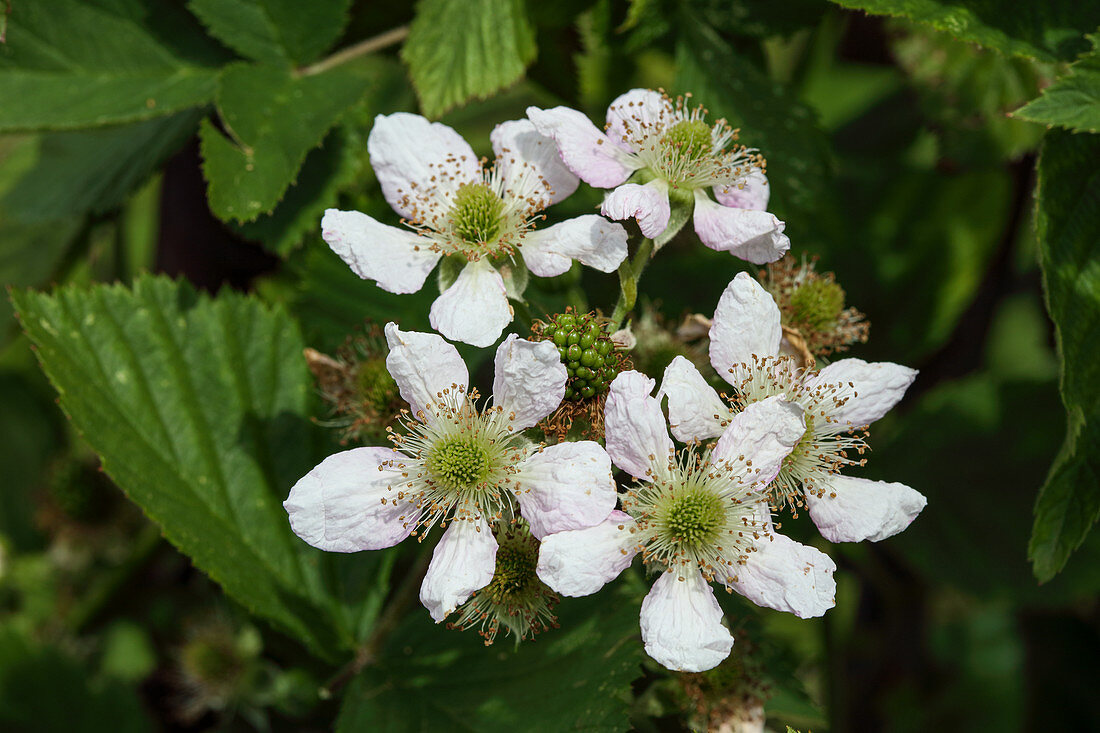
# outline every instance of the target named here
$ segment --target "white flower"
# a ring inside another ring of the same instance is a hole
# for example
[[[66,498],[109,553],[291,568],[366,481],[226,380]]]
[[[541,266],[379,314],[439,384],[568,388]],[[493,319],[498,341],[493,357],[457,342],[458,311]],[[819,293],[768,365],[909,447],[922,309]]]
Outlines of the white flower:
[[[927,504],[924,496],[905,485],[845,476],[839,470],[846,466],[862,464],[865,449],[865,427],[883,416],[900,400],[917,374],[913,369],[887,362],[870,363],[854,358],[840,359],[817,372],[798,369],[791,357],[781,355],[780,311],[771,296],[750,276],[741,272],[727,287],[718,304],[710,330],[710,361],[718,373],[736,390],[735,402],[747,408],[780,393],[803,408],[806,419],[805,433],[781,467],[771,487],[775,501],[796,507],[805,505],[822,535],[832,542],[881,540],[904,530]],[[681,441],[702,441],[721,435],[735,414],[688,360],[678,357],[666,367],[660,394],[667,396],[672,433]]]
[[[661,574],[642,604],[640,622],[647,654],[670,669],[695,672],[713,668],[728,655],[734,639],[721,623],[722,613],[708,581],[717,581],[760,605],[808,617],[820,616],[835,603],[834,562],[824,554],[774,532],[766,496],[757,490],[777,472],[780,464],[805,431],[800,408],[779,396],[766,400],[732,418],[714,449],[700,453],[690,449],[677,459],[658,400],[651,395],[655,381],[636,371],[621,373],[612,384],[605,412],[607,450],[615,464],[639,480],[623,501],[623,511],[616,511],[596,527],[554,533],[543,539],[537,570],[544,583],[565,596],[580,596],[594,593],[624,570],[636,554]]]
[[[550,109],[528,108],[527,115],[538,131],[554,140],[567,167],[591,186],[615,189],[606,196],[602,212],[613,219],[635,218],[644,236],[657,239],[669,225],[671,215],[670,194],[682,205],[692,207],[695,231],[706,246],[731,253],[756,265],[778,260],[791,247],[782,222],[766,211],[769,191],[761,156],[734,142],[736,134],[723,119],[709,126],[702,108],[687,109],[683,99],[672,100],[665,94],[637,88],[618,97],[607,110],[606,132],[599,131],[583,113],[562,106]],[[712,188],[717,203],[706,193]]]
[[[546,277],[564,274],[574,259],[604,272],[613,272],[627,255],[627,234],[622,227],[594,214],[574,218],[538,231],[532,229],[542,210],[574,193],[579,181],[561,162],[552,142],[535,131],[529,120],[503,122],[490,135],[497,161],[486,171],[465,140],[449,127],[413,114],[399,113],[377,117],[368,140],[370,159],[386,200],[414,231],[384,225],[360,212],[329,209],[322,219],[322,237],[361,278],[374,280],[382,289],[398,294],[418,292],[441,257],[450,257],[460,270],[452,283],[441,278],[442,293],[430,309],[431,326],[450,339],[483,347],[493,344],[513,318],[508,299],[522,294],[508,288],[505,277],[524,265],[534,274]]]
[[[414,534],[422,538],[436,522],[447,528],[435,550],[419,595],[437,623],[493,578],[497,544],[489,524],[510,521],[518,510],[538,539],[549,533],[594,525],[608,516],[617,501],[609,457],[598,444],[587,441],[543,447],[533,445],[520,434],[555,409],[563,398],[567,376],[553,343],[524,341],[511,334],[496,350],[493,406],[480,409],[468,385],[468,371],[456,349],[436,334],[400,331],[392,322],[384,329],[390,349],[386,365],[412,412],[403,415],[404,434],[391,434],[396,448],[362,447],[331,455],[295,484],[284,504],[294,532],[309,544],[327,551],[346,552],[387,548]]]

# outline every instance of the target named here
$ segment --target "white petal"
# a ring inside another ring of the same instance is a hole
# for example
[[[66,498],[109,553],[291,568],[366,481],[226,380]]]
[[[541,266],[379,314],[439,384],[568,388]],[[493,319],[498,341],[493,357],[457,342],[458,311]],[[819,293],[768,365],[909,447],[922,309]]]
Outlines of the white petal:
[[[734,568],[737,577],[727,582],[730,587],[759,606],[792,613],[800,618],[819,617],[835,605],[836,584],[833,575],[837,567],[830,557],[815,548],[803,545],[773,531],[756,542],[756,551],[748,553],[745,563]]]
[[[462,183],[473,182],[480,178],[480,162],[467,142],[451,128],[441,123],[434,123],[418,115],[399,112],[386,116],[378,115],[368,139],[368,149],[372,167],[382,189],[384,197],[394,210],[406,218],[415,218],[415,196],[424,194],[435,188],[452,190]]]
[[[627,256],[627,232],[621,225],[610,222],[598,215],[590,214],[567,220],[546,228],[529,232],[521,245],[521,253],[531,272],[542,277],[550,277],[562,274],[568,270],[573,259],[603,272],[613,272]]]
[[[462,270],[455,282],[432,303],[429,316],[431,326],[449,339],[481,347],[491,346],[498,338],[513,318],[512,310],[508,302],[503,278],[485,259],[468,263]]]
[[[547,446],[523,463],[516,478],[519,492],[518,499],[523,517],[529,522],[533,536],[540,539],[552,533],[591,527],[605,520],[615,507],[617,496],[611,470],[611,462],[605,450],[597,443],[590,441],[577,441]]]
[[[535,107],[527,107],[527,115],[540,133],[554,140],[564,163],[571,171],[591,186],[602,188],[611,188],[624,182],[639,165],[631,159],[629,155],[616,146],[582,112],[560,106],[545,110]]]
[[[517,432],[532,426],[556,409],[564,397],[568,375],[556,347],[549,341],[532,342],[511,334],[496,350],[493,395],[494,405],[501,407],[506,415],[514,415],[510,425]]]
[[[818,486],[823,495],[811,491],[805,492],[808,512],[824,538],[834,542],[880,541],[904,530],[925,507],[927,500],[922,494],[903,484],[869,480],[836,474],[819,480]]]
[[[633,89],[621,95],[612,102],[607,111],[606,118],[608,138],[621,147],[632,152],[636,152],[624,138],[638,137],[671,127],[674,123],[674,109],[670,100],[664,95],[650,89]]]
[[[729,371],[734,365],[751,363],[753,354],[762,357],[772,357],[778,354],[782,335],[780,312],[773,299],[749,274],[741,272],[732,280],[721,296],[709,331],[710,341],[709,353],[711,362],[719,375],[732,384],[736,381]]]
[[[857,426],[867,425],[881,418],[899,402],[916,377],[917,370],[889,362],[879,362],[869,363],[853,357],[836,361],[822,369],[812,380],[817,384],[831,383],[850,384],[855,391],[855,395],[833,413],[842,423],[847,422]]]
[[[402,458],[391,449],[379,447],[362,447],[330,455],[295,484],[283,505],[287,512],[293,531],[307,543],[322,550],[338,552],[353,552],[391,547],[407,537],[416,526],[419,513],[408,499],[401,501],[396,500],[397,490],[404,485],[400,471],[387,464]]]
[[[419,597],[422,604],[428,609],[433,620],[439,623],[478,590],[489,584],[493,578],[498,544],[484,518],[472,519],[453,520],[437,545],[421,586]]]
[[[668,669],[687,672],[700,672],[713,668],[728,656],[733,644],[732,634],[721,624],[722,612],[713,591],[695,567],[681,573],[676,570],[662,573],[643,601],[640,615],[641,631],[646,653]]]
[[[651,474],[659,474],[665,472],[674,449],[659,402],[651,394],[656,381],[639,372],[631,370],[619,374],[611,384],[605,406],[605,432],[607,452],[617,466],[639,479]]]
[[[667,395],[669,423],[672,434],[682,442],[701,441],[721,436],[733,415],[732,411],[715,390],[710,387],[691,361],[682,356],[677,356],[665,369],[658,400]]]
[[[765,174],[755,166],[740,186],[722,187],[714,187],[715,196],[720,204],[727,207],[762,211],[766,210],[770,194],[770,188]]]
[[[322,219],[322,238],[330,247],[360,278],[374,280],[385,291],[400,294],[413,293],[421,289],[427,276],[441,257],[426,246],[427,240],[412,232],[385,225],[360,212],[327,209]]]
[[[744,410],[733,417],[711,454],[712,460],[725,462],[731,465],[742,463],[746,464],[746,481],[768,483],[778,474],[783,460],[799,442],[806,430],[802,408],[782,396],[773,396],[759,402],[749,404]]]
[[[387,369],[398,385],[401,396],[410,406],[414,414],[424,411],[431,402],[438,402],[440,391],[457,386],[464,390],[468,387],[469,379],[467,367],[455,347],[436,334],[400,330],[392,321],[384,326],[389,350],[386,361]]]
[[[500,123],[491,134],[491,140],[494,151],[502,167],[502,173],[512,196],[522,199],[536,198],[543,202],[538,208],[543,208],[560,201],[574,193],[580,183],[578,177],[565,166],[552,139],[539,133],[531,121],[524,119]]]
[[[648,238],[655,238],[663,232],[668,225],[670,217],[670,206],[666,184],[658,179],[644,185],[626,184],[619,186],[605,196],[601,209],[601,213],[611,219],[620,220],[635,218],[643,235]]]
[[[630,563],[640,548],[633,535],[634,520],[623,512],[615,510],[599,525],[583,529],[564,531],[549,535],[542,540],[537,567],[537,574],[543,582],[556,592],[569,597],[585,596],[596,592],[620,574]]]
[[[763,264],[773,262],[781,258],[790,248],[789,238],[784,234],[785,224],[769,212],[726,207],[710,200],[702,190],[697,190],[695,194],[694,223],[695,231],[704,245],[719,251],[726,251],[753,264]]]

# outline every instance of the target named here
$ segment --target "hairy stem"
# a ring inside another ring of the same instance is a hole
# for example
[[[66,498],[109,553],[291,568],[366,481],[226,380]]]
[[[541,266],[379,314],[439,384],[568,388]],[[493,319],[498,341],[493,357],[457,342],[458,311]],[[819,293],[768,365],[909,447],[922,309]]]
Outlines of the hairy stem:
[[[329,56],[311,65],[298,69],[298,75],[307,76],[320,73],[340,65],[360,56],[374,52],[399,43],[409,35],[409,28],[406,24],[367,39],[336,52]]]
[[[625,259],[619,268],[620,284],[620,296],[615,306],[611,317],[612,331],[620,329],[626,318],[632,311],[637,301],[637,286],[643,272],[652,256],[654,243],[652,239],[644,238],[639,245],[633,259]]]

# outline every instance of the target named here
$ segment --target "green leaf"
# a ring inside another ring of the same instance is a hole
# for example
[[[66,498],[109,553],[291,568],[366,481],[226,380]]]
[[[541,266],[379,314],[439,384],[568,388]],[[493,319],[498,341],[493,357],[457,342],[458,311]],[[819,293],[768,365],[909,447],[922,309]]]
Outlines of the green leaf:
[[[281,504],[291,485],[315,463],[306,406],[312,387],[301,352],[303,347],[295,325],[281,309],[270,310],[252,298],[227,292],[214,299],[167,279],[144,276],[135,281],[133,292],[119,286],[65,287],[50,295],[18,290],[12,298],[46,373],[59,392],[61,406],[98,455],[107,473],[162,529],[166,537],[245,606],[330,658],[352,646],[374,619],[393,553],[371,553],[338,559],[309,547],[293,535]]]
[[[65,129],[123,123],[159,117],[208,102],[215,92],[219,54],[191,17],[170,3],[149,3],[138,0],[57,0],[47,3],[18,3],[11,15],[4,52],[0,54],[0,98],[10,102],[0,105],[0,131],[40,129]]]
[[[1100,27],[1100,4],[1070,0],[1047,0],[1035,3],[1022,3],[1015,0],[832,0],[841,6],[873,14],[907,18],[949,33],[957,38],[995,49],[1007,54],[1027,56],[1049,61],[1071,60],[1078,54],[1088,50],[1088,44],[1082,36]]]
[[[519,79],[536,55],[534,31],[528,19],[523,0],[420,0],[409,36],[402,49],[402,57],[407,64],[424,114],[429,117],[437,117],[452,108],[475,98],[484,98]]]
[[[300,65],[312,61],[334,43],[347,23],[350,0],[315,0],[306,4],[296,0],[190,0],[188,7],[207,27],[211,35],[243,56],[252,60],[279,65]]]
[[[1094,50],[1071,66],[1067,75],[1060,78],[1039,97],[1013,113],[1013,117],[1034,122],[1064,127],[1077,132],[1100,132],[1100,34],[1089,35]]]
[[[1037,226],[1041,266],[1048,309],[1055,326],[1059,354],[1062,360],[1061,393],[1068,420],[1066,440],[1037,499],[1029,555],[1039,581],[1048,581],[1065,566],[1068,556],[1081,545],[1100,515],[1100,363],[1095,356],[1100,337],[1100,173],[1095,164],[1100,158],[1100,137],[1056,131],[1047,136],[1039,163]]]
[[[228,138],[220,134],[212,122],[205,120],[200,129],[201,148],[211,210],[222,219],[249,222],[274,209],[296,177],[309,151],[320,144],[327,133],[367,89],[368,77],[348,70],[337,69],[314,75],[292,76],[289,71],[240,63],[226,68],[221,79],[217,96],[218,110]]]

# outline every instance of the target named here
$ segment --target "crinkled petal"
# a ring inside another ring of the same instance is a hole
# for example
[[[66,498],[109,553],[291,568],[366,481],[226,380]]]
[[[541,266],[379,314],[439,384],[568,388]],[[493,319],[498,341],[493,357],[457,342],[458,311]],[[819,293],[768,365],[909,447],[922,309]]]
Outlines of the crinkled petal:
[[[836,474],[818,480],[818,491],[806,491],[805,498],[809,514],[823,536],[833,542],[879,541],[905,530],[925,506],[928,501],[921,493],[901,483],[876,481]]]
[[[489,584],[493,578],[498,544],[484,518],[453,520],[436,547],[420,589],[420,601],[428,609],[433,620],[439,623],[478,590]]]
[[[868,362],[855,358],[845,358],[832,363],[821,370],[814,379],[814,383],[821,384],[838,383],[851,385],[856,393],[844,404],[833,413],[842,423],[847,422],[855,426],[867,425],[881,418],[900,401],[918,373],[915,369],[889,362]]]
[[[602,522],[589,528],[564,531],[549,535],[542,540],[537,567],[537,574],[544,583],[556,592],[569,597],[585,596],[596,592],[620,574],[630,563],[639,550],[639,546],[632,533],[634,520],[623,512],[615,510]]]
[[[544,448],[523,463],[516,478],[521,513],[530,525],[532,534],[539,540],[552,533],[594,526],[606,519],[615,507],[617,496],[611,470],[611,462],[605,450],[597,443],[590,441],[578,441],[552,445]]]
[[[591,186],[602,188],[610,188],[622,184],[639,165],[631,156],[610,142],[607,136],[592,123],[587,116],[576,110],[560,106],[545,110],[535,107],[527,107],[527,114],[538,132],[554,140],[564,163],[571,171]]]
[[[475,182],[480,178],[480,162],[470,146],[460,135],[447,125],[429,121],[420,115],[400,112],[388,115],[378,115],[368,139],[368,149],[372,167],[381,187],[386,200],[402,217],[416,219],[416,197],[428,193],[433,189],[454,190],[462,183]]]
[[[762,211],[766,210],[770,194],[770,188],[765,174],[758,168],[754,167],[741,184],[728,187],[722,186],[714,187],[715,197],[721,205],[732,208]]]
[[[514,431],[519,432],[534,425],[558,407],[564,397],[568,376],[557,349],[551,341],[532,342],[511,334],[501,344],[496,351],[493,395],[494,405],[501,407],[506,415],[512,416],[510,425]]]
[[[687,570],[662,573],[643,601],[640,616],[641,632],[647,654],[668,669],[686,672],[701,672],[715,667],[729,655],[734,640],[728,629],[721,622],[723,614],[711,588],[696,567]]]
[[[521,253],[530,271],[541,277],[550,277],[566,273],[574,259],[603,272],[613,272],[627,256],[627,232],[621,225],[611,222],[600,216],[592,214],[567,220],[546,228],[529,232],[521,244]]]
[[[403,481],[400,470],[389,464],[402,458],[391,449],[379,447],[362,447],[330,455],[295,484],[283,504],[294,532],[307,543],[322,550],[338,552],[350,552],[388,548],[408,537],[416,525],[420,514],[410,500],[397,500],[397,492]]]
[[[429,404],[438,401],[441,390],[457,387],[465,390],[469,383],[468,370],[456,348],[436,334],[400,330],[393,322],[385,325],[385,335],[390,350],[386,360],[387,369],[396,382],[402,397],[410,406],[414,414],[424,411]]]
[[[615,465],[639,479],[667,471],[668,463],[674,447],[668,432],[659,401],[651,395],[655,381],[639,372],[631,370],[620,373],[611,384],[605,406],[605,434],[607,451]]]
[[[654,238],[664,232],[668,225],[671,213],[667,185],[658,179],[644,185],[626,184],[619,186],[605,196],[601,209],[601,213],[611,219],[618,220],[635,219],[643,235],[648,238]]]
[[[339,257],[361,278],[376,281],[379,287],[389,292],[400,294],[418,292],[422,287],[426,278],[440,258],[440,254],[428,248],[426,240],[415,233],[385,225],[360,212],[328,209],[322,219],[322,238]]]
[[[802,407],[782,396],[774,396],[749,405],[733,417],[711,454],[712,461],[726,463],[731,466],[736,466],[746,482],[770,482],[779,472],[782,462],[804,435],[806,427]]]
[[[540,209],[561,201],[574,193],[579,184],[579,178],[562,163],[555,141],[539,133],[531,121],[524,119],[500,123],[490,135],[494,152],[500,162],[508,191],[516,198],[525,199],[537,198],[541,202]]]
[[[511,321],[513,316],[511,307],[508,302],[503,277],[485,259],[467,263],[455,282],[432,303],[429,316],[432,327],[449,339],[481,347],[492,345]]]
[[[726,251],[753,264],[763,264],[773,262],[781,258],[790,248],[789,238],[784,234],[785,224],[769,212],[726,207],[712,201],[701,189],[695,192],[694,223],[695,231],[705,246],[720,251]]]
[[[633,89],[617,97],[609,107],[606,115],[607,137],[618,146],[630,152],[635,152],[627,139],[654,130],[663,130],[674,125],[674,108],[668,97],[650,89]]]
[[[773,531],[756,542],[756,551],[748,553],[745,563],[734,567],[735,577],[726,582],[730,587],[759,606],[792,613],[800,618],[819,617],[835,605],[836,584],[833,575],[837,567],[830,557],[815,548],[801,544]]]
[[[705,380],[691,361],[679,355],[666,367],[657,399],[668,397],[668,414],[671,433],[679,440],[685,442],[705,440],[721,436],[733,415],[731,409]]]
[[[709,331],[710,341],[709,353],[711,362],[718,374],[729,383],[736,385],[736,378],[729,370],[739,364],[751,364],[753,354],[762,357],[772,357],[778,354],[782,336],[780,312],[773,298],[748,273],[739,273],[729,284],[721,296]]]

